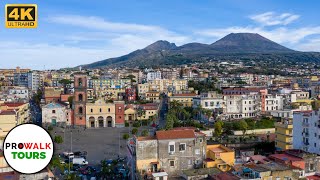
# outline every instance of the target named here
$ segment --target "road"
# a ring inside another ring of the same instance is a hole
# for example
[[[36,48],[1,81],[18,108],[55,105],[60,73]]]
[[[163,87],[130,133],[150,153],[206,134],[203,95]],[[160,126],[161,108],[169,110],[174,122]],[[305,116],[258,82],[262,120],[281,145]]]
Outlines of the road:
[[[159,128],[164,128],[166,123],[165,118],[166,115],[168,111],[168,99],[167,95],[164,95],[162,100],[161,101],[161,106],[159,120],[158,125],[159,123]]]
[[[41,126],[42,124],[42,115],[41,108],[32,100],[29,101],[30,107],[31,117],[32,123],[36,124]]]

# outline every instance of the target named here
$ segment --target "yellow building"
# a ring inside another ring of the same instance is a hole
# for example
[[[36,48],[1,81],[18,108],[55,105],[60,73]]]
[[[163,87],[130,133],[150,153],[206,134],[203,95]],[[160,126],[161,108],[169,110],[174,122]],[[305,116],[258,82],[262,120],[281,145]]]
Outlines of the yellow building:
[[[156,102],[160,100],[160,92],[154,91],[148,91],[150,92],[146,92],[145,95],[145,99],[148,101]]]
[[[95,92],[96,97],[104,97],[105,100],[113,99],[114,100],[118,99],[119,95],[120,94],[124,94],[125,92],[125,88],[104,88],[106,89],[100,88],[96,88],[98,89],[94,89],[94,94]]]
[[[275,145],[277,150],[284,150],[291,149],[293,148],[292,144],[293,140],[292,142],[293,135],[292,134],[293,129],[293,125],[291,120],[284,120],[281,122],[276,122],[275,125],[275,132],[276,136],[275,141]]]
[[[207,145],[206,152],[206,159],[204,162],[204,168],[212,168],[214,167],[219,169],[224,172],[229,171],[234,164],[235,160],[235,152],[232,150],[222,145],[218,144],[216,145]]]
[[[170,96],[169,97],[169,104],[173,101],[177,101],[183,105],[183,107],[192,107],[193,103],[193,98],[197,96],[195,93],[182,93],[178,94],[173,94]]]
[[[15,103],[9,102],[11,103],[6,102],[1,104],[0,105],[0,110],[3,111],[11,111],[15,112],[16,117],[18,126],[19,124],[28,123],[30,120],[30,114],[29,107],[29,103]]]
[[[106,103],[103,99],[99,99],[93,103],[86,103],[86,125],[88,128],[107,127],[115,127],[115,104],[111,103]]]
[[[169,91],[178,91],[187,90],[188,86],[188,81],[184,79],[178,79],[174,80],[168,79],[157,79],[153,80],[147,82],[149,83],[139,84],[138,85],[138,93],[141,94],[145,93],[148,91],[157,91],[161,93],[163,92],[166,93]]]
[[[158,115],[159,109],[159,105],[157,104],[149,103],[149,104],[131,105],[127,105],[125,109],[125,121],[144,120],[148,120],[155,119]]]

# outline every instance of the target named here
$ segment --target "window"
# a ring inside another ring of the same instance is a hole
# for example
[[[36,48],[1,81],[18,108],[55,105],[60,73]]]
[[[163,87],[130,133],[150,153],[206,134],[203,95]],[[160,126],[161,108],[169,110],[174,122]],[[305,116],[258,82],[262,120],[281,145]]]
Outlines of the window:
[[[185,151],[186,149],[186,144],[179,144],[179,151]]]
[[[81,107],[80,106],[78,110],[79,114],[82,114],[83,112],[83,108]]]
[[[102,112],[102,109],[100,107],[99,112]]]
[[[199,142],[202,143],[203,141],[203,139],[199,139]]]
[[[93,109],[91,109],[91,113],[93,113]]]
[[[175,150],[174,145],[169,145],[169,152],[174,152],[175,151],[174,148]]]
[[[168,161],[170,162],[170,167],[174,167],[175,165],[175,161],[173,160]]]
[[[315,148],[317,146],[315,142],[314,145]]]
[[[314,171],[314,164],[312,163],[309,164],[309,169],[310,171]]]
[[[118,112],[121,112],[122,108],[123,107],[119,107],[118,110]]]
[[[52,113],[55,114],[57,112],[54,110],[52,110]]]
[[[109,107],[108,110],[109,113],[111,111]]]
[[[84,95],[80,94],[78,95],[78,99],[80,102],[83,101],[83,96]]]
[[[195,154],[198,155],[200,154],[200,149],[195,149]]]

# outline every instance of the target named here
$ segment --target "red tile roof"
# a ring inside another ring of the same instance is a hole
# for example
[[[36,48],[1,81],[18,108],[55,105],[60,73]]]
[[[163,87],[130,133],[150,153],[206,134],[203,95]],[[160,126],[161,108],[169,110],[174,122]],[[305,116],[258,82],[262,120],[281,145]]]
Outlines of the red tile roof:
[[[180,94],[176,94],[172,95],[173,97],[176,96],[183,96],[192,97],[198,95],[194,93],[182,93]]]
[[[303,159],[298,157],[293,156],[286,154],[273,154],[268,157],[284,161],[303,161]]]
[[[15,115],[15,112],[14,111],[10,111],[4,110],[5,111],[0,111],[0,115]]]
[[[181,130],[174,129],[172,130],[162,131],[158,131],[156,132],[156,136],[158,140],[177,139],[184,139],[191,138],[195,138],[195,134],[194,130],[189,129]]]
[[[27,103],[10,103],[12,102],[8,103],[10,102],[6,102],[1,105],[4,105],[10,107],[18,107],[25,104]]]
[[[305,177],[308,179],[306,180],[320,180],[320,176],[316,175],[312,175],[314,176],[309,176]]]

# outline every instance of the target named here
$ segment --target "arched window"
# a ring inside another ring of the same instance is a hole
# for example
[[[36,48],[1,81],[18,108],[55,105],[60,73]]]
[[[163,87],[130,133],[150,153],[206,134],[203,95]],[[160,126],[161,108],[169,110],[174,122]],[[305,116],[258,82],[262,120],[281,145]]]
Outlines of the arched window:
[[[83,114],[83,107],[79,107],[79,114]]]
[[[78,95],[78,100],[81,101],[83,101],[83,95],[81,94]]]
[[[83,83],[83,82],[82,78],[79,78],[78,81],[78,86],[81,87],[82,87]]]
[[[102,112],[102,109],[100,107],[99,111]]]

